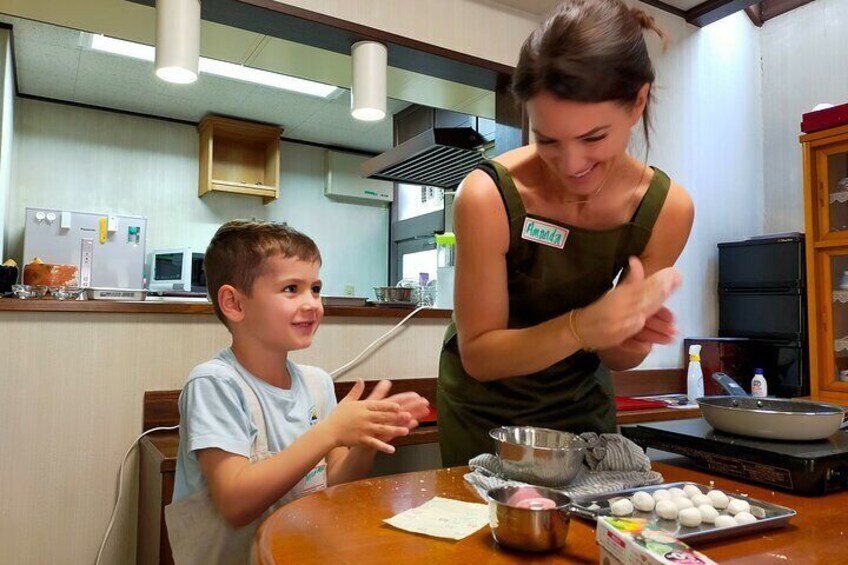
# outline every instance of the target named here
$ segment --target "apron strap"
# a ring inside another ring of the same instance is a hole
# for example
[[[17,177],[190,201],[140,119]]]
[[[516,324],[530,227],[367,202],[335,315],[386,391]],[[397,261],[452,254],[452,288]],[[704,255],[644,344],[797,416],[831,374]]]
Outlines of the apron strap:
[[[242,390],[249,408],[252,420],[258,431],[251,448],[251,457],[268,452],[268,445],[266,425],[263,411],[260,404],[256,393],[239,373],[239,371],[235,371],[237,378],[236,380]]]
[[[319,420],[323,420],[328,414],[325,414],[326,402],[326,390],[321,381],[320,374],[321,370],[315,367],[304,365],[298,365],[303,381],[305,384],[312,400],[315,404],[317,413]]]
[[[516,251],[520,244],[523,225],[527,214],[517,188],[506,167],[495,161],[489,160],[481,163],[476,167],[489,175],[497,187],[503,201],[508,217],[510,230],[510,252]]]
[[[663,206],[670,188],[671,181],[667,174],[658,168],[651,167],[653,171],[653,176],[648,188],[633,217],[632,223],[649,231],[653,228],[655,222]]]

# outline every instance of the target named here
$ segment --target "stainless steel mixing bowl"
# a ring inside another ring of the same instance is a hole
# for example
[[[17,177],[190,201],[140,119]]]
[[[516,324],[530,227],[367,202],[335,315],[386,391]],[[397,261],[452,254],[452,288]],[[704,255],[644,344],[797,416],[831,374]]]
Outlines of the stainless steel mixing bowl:
[[[572,433],[542,428],[526,426],[504,426],[490,430],[489,434],[495,441],[497,455],[500,459],[504,474],[509,478],[536,485],[553,486],[563,486],[568,484],[576,477],[582,466],[586,445],[583,439]]]
[[[516,550],[536,552],[550,551],[562,548],[566,543],[571,516],[571,499],[563,493],[543,487],[515,486],[493,488],[487,492],[491,532],[497,543]],[[516,499],[525,499],[529,497],[547,499],[552,502],[553,507],[540,509],[532,507],[516,507]]]
[[[381,287],[374,287],[375,297],[378,302],[408,302],[412,303],[413,299],[413,288],[409,287],[394,287],[385,286]]]

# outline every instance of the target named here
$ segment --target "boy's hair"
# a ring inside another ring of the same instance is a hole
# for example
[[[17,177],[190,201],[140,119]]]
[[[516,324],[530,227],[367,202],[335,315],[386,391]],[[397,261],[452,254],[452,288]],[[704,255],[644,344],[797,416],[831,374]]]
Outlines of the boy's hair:
[[[283,223],[251,220],[233,220],[222,225],[216,232],[206,250],[204,264],[209,297],[218,318],[227,326],[227,321],[221,310],[218,300],[219,289],[224,285],[230,285],[250,296],[256,279],[261,275],[267,259],[276,255],[308,261],[322,261],[319,249],[311,238]]]

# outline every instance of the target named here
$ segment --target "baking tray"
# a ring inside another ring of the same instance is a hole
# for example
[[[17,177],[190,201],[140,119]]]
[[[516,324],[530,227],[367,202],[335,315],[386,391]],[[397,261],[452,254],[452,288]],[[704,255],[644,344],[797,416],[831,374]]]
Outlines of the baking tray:
[[[416,302],[408,301],[381,301],[376,299],[374,300],[369,300],[368,303],[377,306],[387,307],[406,308],[413,308],[417,306]]]
[[[354,306],[358,307],[362,306],[366,306],[367,301],[367,297],[343,296],[322,295],[322,302],[324,306],[328,306],[349,307]]]
[[[102,287],[92,287],[85,289],[85,295],[87,300],[102,300],[125,301],[144,301],[148,290],[140,289],[106,288]]]
[[[721,528],[717,528],[712,524],[703,524],[693,528],[680,525],[676,520],[664,520],[653,512],[643,512],[635,510],[629,517],[646,519],[657,528],[682,541],[689,542],[705,542],[738,536],[788,525],[790,520],[797,513],[793,509],[745,496],[741,493],[723,490],[728,496],[747,500],[751,506],[751,513],[758,518],[754,523]],[[659,489],[668,489],[674,487],[682,488],[686,485],[695,485],[703,494],[715,488],[691,482],[676,482],[629,489],[598,495],[573,497],[573,513],[578,517],[594,521],[598,515],[611,516],[610,505],[616,500],[630,496],[639,490],[651,493]],[[593,505],[598,505],[597,509],[588,509]],[[727,511],[719,511],[720,516]]]

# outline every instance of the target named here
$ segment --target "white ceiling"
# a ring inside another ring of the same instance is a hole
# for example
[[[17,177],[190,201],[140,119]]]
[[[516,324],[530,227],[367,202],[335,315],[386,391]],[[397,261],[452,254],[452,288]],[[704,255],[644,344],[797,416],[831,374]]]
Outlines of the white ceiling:
[[[408,106],[408,102],[388,99],[389,117],[379,122],[367,123],[351,118],[349,90],[344,89],[334,99],[328,100],[204,74],[193,85],[176,85],[159,80],[154,76],[153,63],[90,50],[86,47],[85,34],[76,30],[0,15],[0,20],[13,26],[14,47],[19,93],[53,99],[196,122],[208,113],[224,114],[249,120],[278,124],[285,128],[284,137],[378,152],[388,149],[392,143],[391,115]]]

